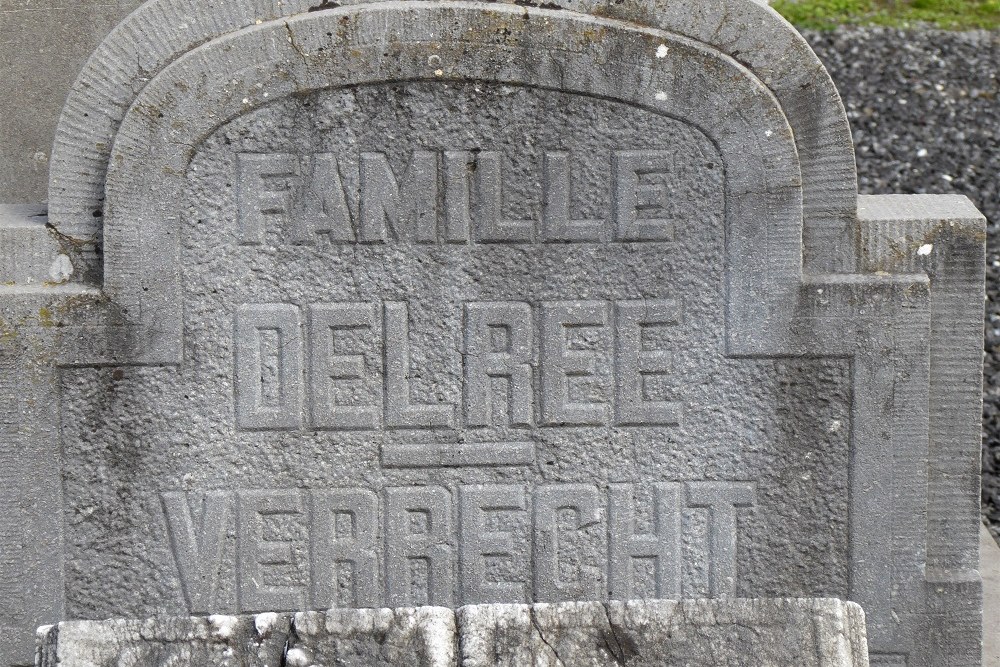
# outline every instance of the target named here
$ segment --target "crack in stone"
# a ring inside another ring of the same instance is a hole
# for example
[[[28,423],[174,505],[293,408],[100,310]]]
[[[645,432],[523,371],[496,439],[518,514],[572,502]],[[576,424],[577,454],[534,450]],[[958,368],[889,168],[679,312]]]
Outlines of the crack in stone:
[[[565,665],[558,652],[552,644],[547,640],[543,631],[538,621],[534,607],[529,607],[529,615],[532,625],[537,633],[543,644],[551,651],[555,658],[557,665]]]
[[[276,667],[288,667],[287,662],[288,653],[292,646],[293,641],[297,636],[296,619],[294,613],[289,619],[289,627],[284,646],[283,646],[278,666]]]
[[[610,633],[617,648],[617,653],[607,641],[607,636],[604,637],[605,643],[616,663],[624,667],[626,658],[624,647],[610,616],[610,609],[608,603],[600,603],[603,609],[607,620]]]
[[[308,60],[309,54],[302,50],[296,40],[293,32],[288,22],[283,22],[288,37],[288,41],[293,49],[297,53],[305,60]]]

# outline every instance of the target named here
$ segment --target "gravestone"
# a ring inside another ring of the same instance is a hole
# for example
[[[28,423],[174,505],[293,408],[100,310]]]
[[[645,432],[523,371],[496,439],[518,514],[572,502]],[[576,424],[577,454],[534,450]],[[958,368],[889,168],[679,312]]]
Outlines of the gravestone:
[[[864,607],[874,665],[977,665],[979,661],[978,483],[984,219],[965,198],[858,197],[850,129],[836,89],[803,39],[768,7],[752,0],[638,3],[578,0],[556,3],[399,2],[206,4],[192,0],[150,0],[121,24],[95,52],[68,98],[53,151],[47,218],[18,209],[4,214],[0,395],[3,513],[0,612],[8,664],[30,661],[33,627],[57,620],[275,612],[330,608],[731,597],[836,597]]]

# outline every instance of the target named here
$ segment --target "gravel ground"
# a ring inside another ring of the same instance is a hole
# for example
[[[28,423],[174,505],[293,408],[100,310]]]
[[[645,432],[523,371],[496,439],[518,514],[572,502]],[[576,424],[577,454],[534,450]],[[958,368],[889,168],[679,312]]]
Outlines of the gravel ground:
[[[841,92],[854,133],[859,173],[859,184],[861,193],[955,193],[967,195],[988,217],[987,268],[987,301],[985,309],[985,337],[983,439],[983,513],[995,537],[1000,537],[1000,32],[903,31],[879,28],[845,28],[833,33],[804,33],[831,73]]]

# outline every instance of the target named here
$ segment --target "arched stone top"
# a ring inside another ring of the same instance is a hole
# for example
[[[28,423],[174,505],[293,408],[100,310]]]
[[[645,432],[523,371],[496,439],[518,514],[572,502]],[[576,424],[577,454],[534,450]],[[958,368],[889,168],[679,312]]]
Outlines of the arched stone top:
[[[232,3],[206,3],[199,0],[149,0],[132,12],[106,37],[87,61],[70,90],[55,135],[49,179],[49,221],[66,235],[82,240],[100,239],[105,179],[111,147],[124,115],[148,82],[167,66],[189,50],[227,33],[286,15],[308,11],[312,0],[250,0]]]
[[[671,32],[700,42],[731,57],[748,68],[776,96],[792,128],[802,167],[805,223],[804,253],[807,271],[853,270],[854,230],[857,185],[851,134],[839,95],[824,68],[802,37],[772,9],[754,0],[695,0],[691,2],[588,0],[562,0],[563,12],[580,12]],[[189,50],[225,34],[272,20],[307,13],[317,5],[313,0],[253,0],[235,4],[207,4],[198,0],[150,0],[128,17],[103,42],[82,71],[67,100],[54,144],[49,195],[50,221],[65,234],[83,240],[101,240],[105,176],[111,147],[125,111],[150,79]],[[355,0],[346,0],[344,6],[364,4]],[[842,264],[834,259],[842,255],[850,257]]]
[[[195,49],[162,72],[148,85],[125,116],[113,149],[108,177],[105,228],[105,292],[132,323],[155,335],[165,358],[176,358],[180,342],[179,231],[188,164],[200,143],[225,122],[275,100],[320,89],[398,81],[490,81],[590,95],[619,101],[676,118],[695,126],[715,143],[723,158],[726,177],[727,274],[730,318],[745,324],[769,313],[769,303],[786,298],[801,280],[802,191],[800,169],[792,131],[776,99],[751,72],[727,56],[684,37],[608,19],[560,11],[448,1],[383,3],[310,13],[249,28]]]

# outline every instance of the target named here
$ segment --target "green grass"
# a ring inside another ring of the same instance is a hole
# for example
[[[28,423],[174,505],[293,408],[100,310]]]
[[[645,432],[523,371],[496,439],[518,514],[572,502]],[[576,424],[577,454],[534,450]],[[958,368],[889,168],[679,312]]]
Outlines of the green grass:
[[[774,0],[772,6],[793,24],[802,29],[830,30],[839,25],[880,25],[906,28],[922,24],[950,30],[987,29],[1000,29],[1000,0]]]

